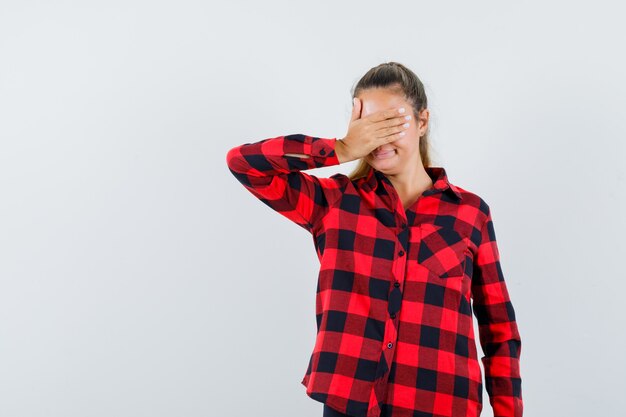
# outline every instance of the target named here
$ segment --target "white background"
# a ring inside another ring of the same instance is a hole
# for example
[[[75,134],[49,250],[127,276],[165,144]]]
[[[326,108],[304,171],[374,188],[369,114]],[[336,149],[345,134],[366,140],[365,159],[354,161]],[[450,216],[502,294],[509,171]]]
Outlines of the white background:
[[[532,2],[228,1],[19,1],[0,1],[0,413],[3,417],[94,416],[230,416],[321,417],[322,404],[307,397],[301,383],[315,339],[314,299],[318,264],[310,234],[255,200],[226,169],[226,151],[239,144],[296,132],[328,138],[345,136],[351,109],[350,89],[368,69],[385,61],[400,61],[419,75],[428,93],[435,164],[445,166],[452,182],[482,196],[491,206],[503,267],[522,338],[522,387],[526,416],[619,416],[626,407],[625,324],[626,191],[625,176],[626,65],[622,51],[626,32],[618,2]],[[320,177],[353,170],[351,164],[309,171]],[[486,394],[483,416],[492,416]]]

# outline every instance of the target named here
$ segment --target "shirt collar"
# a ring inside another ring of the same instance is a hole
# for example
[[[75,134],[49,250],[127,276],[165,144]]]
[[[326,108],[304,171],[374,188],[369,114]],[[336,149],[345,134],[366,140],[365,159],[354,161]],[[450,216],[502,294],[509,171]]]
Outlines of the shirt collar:
[[[445,168],[441,167],[432,166],[430,167],[425,167],[425,170],[432,180],[434,189],[444,192],[448,190],[460,200],[462,200],[462,195],[457,187],[449,181]],[[373,192],[381,182],[385,182],[392,186],[392,185],[388,178],[381,172],[372,167],[365,177],[365,183],[369,185],[370,188]]]

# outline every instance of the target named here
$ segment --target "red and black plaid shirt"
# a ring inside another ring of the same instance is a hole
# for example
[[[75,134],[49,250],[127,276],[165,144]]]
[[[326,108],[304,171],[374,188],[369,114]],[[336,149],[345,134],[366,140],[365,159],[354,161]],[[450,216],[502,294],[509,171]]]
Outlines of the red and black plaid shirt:
[[[316,300],[316,341],[302,382],[308,396],[346,414],[357,417],[462,417],[479,416],[483,407],[482,394],[483,387],[473,327],[472,311],[477,318],[487,392],[495,417],[521,417],[523,409],[519,360],[521,343],[514,312],[503,276],[490,208],[481,197],[449,182],[444,167],[425,167],[434,185],[406,210],[391,183],[382,172],[371,169],[366,177],[352,180],[340,173],[324,178],[306,174],[303,170],[340,164],[334,148],[337,139],[293,134],[244,144],[231,149],[227,155],[227,166],[239,182],[265,204],[310,232],[320,261]]]

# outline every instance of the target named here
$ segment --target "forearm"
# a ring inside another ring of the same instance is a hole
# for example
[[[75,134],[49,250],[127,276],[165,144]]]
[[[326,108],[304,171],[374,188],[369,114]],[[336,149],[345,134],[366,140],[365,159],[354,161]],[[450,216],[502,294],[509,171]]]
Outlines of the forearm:
[[[324,138],[298,134],[292,134],[243,144],[230,149],[227,155],[227,165],[234,174],[245,175],[250,178],[255,177],[268,177],[291,172],[327,166],[336,165],[340,163],[335,152],[335,143],[339,141],[334,138]]]
[[[351,157],[349,153],[343,138],[341,139],[337,139],[335,143],[335,152],[340,164],[343,163],[352,161],[359,158],[357,158]]]
[[[348,180],[346,176],[322,178],[303,172],[309,169],[336,165],[340,164],[335,152],[336,138],[322,138],[298,134],[271,138],[239,145],[229,150],[226,159],[228,167],[237,180],[256,197],[271,208],[308,230],[311,231],[329,209],[331,202],[339,198],[342,188]]]

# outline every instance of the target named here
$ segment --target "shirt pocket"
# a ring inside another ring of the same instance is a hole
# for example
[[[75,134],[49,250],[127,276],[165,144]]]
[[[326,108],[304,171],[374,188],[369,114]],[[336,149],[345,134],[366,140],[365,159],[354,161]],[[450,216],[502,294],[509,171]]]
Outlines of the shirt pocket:
[[[419,264],[441,279],[461,278],[465,275],[471,276],[471,271],[466,271],[466,267],[471,268],[471,256],[466,242],[460,233],[451,228],[427,223],[419,226],[420,237],[417,261]]]

